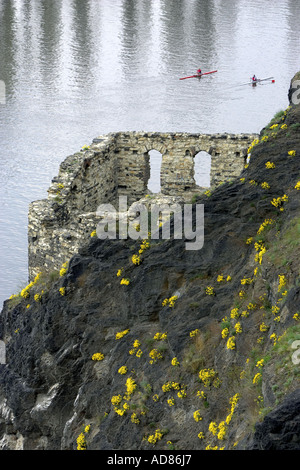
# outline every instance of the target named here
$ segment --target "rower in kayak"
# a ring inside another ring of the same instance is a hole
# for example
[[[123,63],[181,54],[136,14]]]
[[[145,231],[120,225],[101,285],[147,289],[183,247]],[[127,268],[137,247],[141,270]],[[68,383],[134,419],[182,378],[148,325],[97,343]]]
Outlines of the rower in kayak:
[[[201,78],[202,76],[206,76],[217,72],[217,70],[212,71],[208,72],[204,72],[202,73],[201,69],[198,69],[195,75],[194,75],[180,78],[178,79],[183,80],[191,78]]]
[[[258,81],[258,78],[257,80],[255,73],[250,79],[252,86],[256,86],[256,85]]]

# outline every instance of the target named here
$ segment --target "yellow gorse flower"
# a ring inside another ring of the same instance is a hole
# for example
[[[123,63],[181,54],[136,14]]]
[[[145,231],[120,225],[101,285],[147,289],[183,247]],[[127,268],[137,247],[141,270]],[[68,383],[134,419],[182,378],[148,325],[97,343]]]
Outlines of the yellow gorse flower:
[[[260,251],[263,247],[263,246],[262,242],[255,242],[254,247],[256,251]]]
[[[263,256],[266,252],[267,251],[265,247],[263,245],[261,249],[255,258],[255,261],[259,262],[260,266],[262,264],[262,260]]]
[[[243,285],[250,284],[252,283],[252,279],[250,278],[245,278],[241,279],[241,284]]]
[[[256,307],[256,305],[251,302],[250,302],[247,307],[248,310],[254,310]]]
[[[229,329],[227,327],[222,330],[221,335],[223,339],[227,337],[229,333]]]
[[[295,186],[294,188],[297,190],[300,190],[300,181],[298,181]]]
[[[120,394],[118,395],[112,396],[111,401],[111,403],[115,406],[120,404],[122,400],[122,396]]]
[[[262,375],[261,373],[257,373],[254,377],[253,380],[253,384],[257,384],[260,380],[262,376]]]
[[[96,361],[100,361],[104,359],[104,354],[102,353],[95,353],[94,355],[93,353],[92,360]]]
[[[34,295],[34,299],[36,302],[40,302],[42,297],[40,293],[39,295],[38,293]]]
[[[271,204],[275,207],[281,207],[283,202],[287,202],[288,201],[288,197],[285,193],[282,197],[274,198],[273,199],[271,202]]]
[[[154,364],[156,362],[161,359],[163,359],[163,356],[161,352],[154,348],[150,351],[149,356],[152,359],[148,362],[150,362],[150,364]]]
[[[207,286],[205,290],[206,295],[210,295],[213,296],[215,295],[214,288],[211,286]]]
[[[259,143],[259,139],[254,139],[250,145],[247,152],[248,154],[251,153],[254,147],[255,146]]]
[[[282,288],[286,285],[286,280],[284,275],[278,275],[279,280],[278,291],[279,292],[280,292]]]
[[[171,307],[171,308],[175,306],[175,303],[178,298],[179,297],[175,295],[169,298],[164,299],[163,303],[162,301],[162,306],[166,306]]]
[[[59,290],[60,293],[63,297],[65,294],[65,287],[61,287]]]
[[[233,319],[237,318],[239,317],[239,313],[238,308],[235,308],[231,310],[230,318],[231,317]]]
[[[77,450],[86,450],[87,446],[85,436],[83,432],[81,433],[80,433],[76,440],[77,444]]]
[[[154,336],[153,339],[157,340],[158,341],[167,339],[167,333],[161,333],[157,332]]]
[[[235,350],[235,346],[236,346],[235,342],[235,338],[234,336],[230,336],[228,340],[226,345],[227,349],[234,350]]]
[[[184,389],[181,389],[181,390],[177,392],[178,399],[179,398],[184,398],[188,395],[187,394]]]
[[[180,384],[177,382],[171,381],[173,382],[169,381],[162,385],[162,389],[164,393],[174,390],[180,390]]]
[[[189,333],[190,337],[194,337],[199,333],[199,329],[196,329],[194,330]]]
[[[256,366],[257,367],[263,367],[264,365],[264,359],[260,359],[262,360],[257,361]]]
[[[150,247],[150,244],[148,240],[143,240],[142,245],[141,243],[139,253],[141,254]]]
[[[267,331],[269,328],[264,322],[262,322],[259,327],[260,331],[263,332]]]
[[[136,355],[136,357],[141,357],[142,355],[143,354],[141,349],[139,349],[140,345],[141,345],[140,341],[136,339],[133,344],[133,350],[132,348],[129,352],[130,355]]]
[[[163,436],[163,432],[161,430],[157,429],[153,435],[148,436],[147,441],[152,444],[156,444],[157,441],[161,440]]]
[[[139,424],[140,422],[140,420],[138,418],[136,413],[133,413],[131,416],[131,422],[135,424]]]
[[[176,357],[174,357],[171,362],[172,366],[179,366],[180,363],[179,362]]]
[[[231,405],[231,409],[229,414],[226,418],[225,420],[227,425],[229,424],[232,418],[232,416],[238,403],[238,401],[240,397],[241,396],[237,393],[232,397],[230,398],[229,402]]]
[[[67,270],[68,262],[64,262],[66,263],[63,263],[59,273],[61,275],[59,276],[64,276],[66,274]]]
[[[200,412],[200,410],[196,410],[193,414],[194,420],[197,422],[201,421],[202,419]]]
[[[219,380],[218,380],[216,371],[214,369],[210,368],[211,369],[203,369],[199,371],[199,377],[200,379],[203,383],[206,388],[212,384],[216,386],[216,388],[219,384]]]
[[[133,394],[137,387],[137,385],[134,380],[133,378],[129,377],[126,381],[127,397],[128,397]],[[126,398],[128,399],[130,398]]]
[[[167,402],[169,405],[170,406],[174,406],[175,405],[175,401],[173,397],[172,397],[168,399]]]
[[[141,263],[141,257],[135,254],[132,256],[132,260],[133,264],[138,265]]]
[[[265,219],[263,223],[260,226],[257,232],[257,234],[261,234],[261,233],[268,225],[272,225],[274,222],[274,220],[272,219]]]
[[[30,292],[31,288],[35,285],[40,278],[42,274],[43,273],[38,273],[35,277],[33,281],[31,282],[23,289],[22,290],[20,294],[21,296],[22,297],[26,299],[27,298],[30,296]]]
[[[275,314],[279,312],[280,310],[281,309],[277,306],[272,306],[272,310],[271,308],[273,314]]]
[[[115,334],[117,335],[115,336],[116,340],[123,338],[125,335],[129,333],[129,329],[125,329],[127,330],[124,330]]]
[[[225,438],[226,434],[227,427],[225,423],[225,421],[223,421],[219,423],[217,437],[219,440],[223,440]]]
[[[246,318],[249,316],[249,312],[246,310],[244,311],[242,311],[241,316],[241,317]]]
[[[214,435],[216,435],[218,430],[218,426],[216,422],[211,422],[209,425],[209,432],[210,432]]]
[[[270,339],[274,340],[273,341],[274,346],[275,345],[277,341],[277,337],[276,333],[274,333],[270,335]]]

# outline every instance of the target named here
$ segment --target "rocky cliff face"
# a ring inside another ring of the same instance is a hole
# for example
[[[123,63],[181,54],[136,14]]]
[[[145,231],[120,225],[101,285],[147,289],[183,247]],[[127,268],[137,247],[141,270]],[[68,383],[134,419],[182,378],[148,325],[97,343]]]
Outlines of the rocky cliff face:
[[[19,294],[6,301],[0,317],[0,337],[6,346],[6,363],[0,366],[0,444],[2,449],[127,449],[300,449],[300,424],[299,355],[300,287],[299,283],[300,185],[299,165],[300,149],[300,108],[292,104],[261,131],[259,141],[253,143],[249,164],[238,179],[219,186],[212,193],[199,197],[196,203],[205,206],[205,240],[203,249],[192,251],[185,250],[185,240],[100,240],[95,237],[66,263],[59,273],[41,274]],[[134,263],[133,255],[140,255],[140,263]]]

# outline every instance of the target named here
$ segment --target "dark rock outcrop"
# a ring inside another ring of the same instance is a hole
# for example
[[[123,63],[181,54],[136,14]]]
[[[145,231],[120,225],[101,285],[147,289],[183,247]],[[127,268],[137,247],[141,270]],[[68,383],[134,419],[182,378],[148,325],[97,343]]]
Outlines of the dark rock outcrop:
[[[267,126],[262,132],[259,143],[253,147],[249,167],[244,170],[240,178],[215,188],[211,195],[199,197],[196,202],[205,206],[205,241],[202,250],[186,251],[185,240],[150,240],[150,247],[143,252],[141,265],[132,264],[132,255],[139,252],[141,241],[127,240],[99,240],[94,238],[69,260],[67,272],[62,276],[52,274],[42,275],[31,287],[27,297],[19,295],[5,302],[0,318],[0,337],[6,344],[6,362],[0,369],[0,445],[2,449],[74,449],[78,448],[126,450],[167,449],[299,449],[299,384],[296,365],[292,360],[292,345],[299,337],[299,253],[300,193],[295,186],[299,179],[300,133],[296,124],[300,122],[300,106],[293,106],[274,121],[275,127]],[[129,285],[121,285],[116,272],[122,268],[122,277],[130,279]],[[175,296],[174,306],[162,306],[163,300]],[[270,201],[285,196],[276,207]],[[258,233],[265,220],[273,221]],[[274,168],[267,168],[266,162],[271,162]]]
[[[265,418],[262,423],[258,423],[253,437],[253,441],[248,448],[250,450],[295,450],[300,448],[300,390],[298,389],[288,396],[285,399],[282,404],[269,413]]]

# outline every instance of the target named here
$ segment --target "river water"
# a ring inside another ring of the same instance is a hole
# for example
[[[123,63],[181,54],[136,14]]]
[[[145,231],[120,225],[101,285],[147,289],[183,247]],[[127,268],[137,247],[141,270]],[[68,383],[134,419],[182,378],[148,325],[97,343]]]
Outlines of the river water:
[[[57,175],[60,162],[99,135],[114,131],[136,130],[140,131],[233,132],[258,132],[278,111],[287,107],[287,92],[291,78],[298,71],[300,62],[300,1],[294,0],[147,0],[0,0],[0,280],[0,304],[13,293],[17,293],[27,282],[27,220],[28,206],[31,201],[47,197],[47,190],[53,176]],[[274,76],[276,82],[252,87],[245,84],[254,73],[260,78]],[[200,66],[203,71],[219,70],[201,79],[178,80],[194,73]]]

